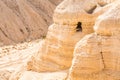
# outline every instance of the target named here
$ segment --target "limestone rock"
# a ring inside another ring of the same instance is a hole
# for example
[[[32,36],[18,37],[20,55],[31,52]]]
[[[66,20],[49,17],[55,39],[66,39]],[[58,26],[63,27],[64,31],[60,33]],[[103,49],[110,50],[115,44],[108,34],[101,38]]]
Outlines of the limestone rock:
[[[78,42],[74,50],[74,55],[71,68],[70,67],[70,72],[69,79],[67,80],[96,80],[97,75],[96,77],[96,75],[101,74],[98,72],[101,72],[104,68],[103,57],[101,53],[101,37],[96,36],[95,34],[91,34],[91,35],[86,36],[81,40]]]
[[[94,2],[94,0],[83,0],[85,1],[77,0],[74,1],[70,0],[65,0],[55,9],[54,18],[53,16],[54,23],[49,27],[48,32],[46,38],[42,44],[41,48],[40,48],[39,52],[32,56],[31,60],[28,63],[28,70],[36,71],[39,72],[43,72],[56,71],[68,69],[71,65],[71,63],[73,56],[73,52],[75,44],[85,35],[93,32],[93,26],[95,21],[97,17],[105,11],[108,7],[104,9],[104,7],[101,7],[101,9],[94,13],[93,7],[97,6],[97,2]],[[92,9],[92,13],[88,13],[91,11]]]
[[[74,52],[74,56],[71,68],[70,69],[70,73],[68,79],[69,80],[119,80],[120,78],[119,74],[120,76],[119,58],[120,50],[119,52],[120,47],[119,42],[120,44],[120,34],[119,36],[120,24],[119,20],[120,18],[120,5],[119,1],[113,4],[117,4],[118,5],[114,6],[107,11],[107,12],[100,16],[98,18],[95,24],[94,29],[95,27],[95,32],[92,34],[86,36],[81,40],[78,42],[75,48]]]
[[[96,34],[103,36],[102,37],[102,51],[104,58],[105,68],[108,69],[112,70],[119,71],[119,67],[118,67],[119,60],[118,58],[120,53],[119,50],[120,46],[119,48],[120,44],[119,46],[120,39],[119,41],[120,35],[119,36],[120,32],[120,24],[119,19],[120,21],[120,15],[119,17],[120,13],[120,12],[119,8],[120,10],[120,5],[119,0],[117,0],[119,1],[115,3],[118,5],[112,7],[109,11],[99,17],[97,22],[96,23],[95,28],[94,26]],[[115,61],[118,61],[117,63],[113,62]],[[104,20],[103,18],[104,15]]]
[[[45,39],[39,43],[34,44],[34,46],[29,47],[22,49],[22,46],[19,46],[21,50],[17,50],[11,51],[7,48],[0,48],[0,53],[8,52],[4,54],[0,54],[0,63],[1,61],[0,68],[0,79],[19,80],[67,80],[65,79],[72,80],[120,80],[119,53],[120,42],[119,35],[120,32],[119,27],[120,26],[119,19],[119,11],[120,5],[119,1],[111,0],[113,1],[107,0],[100,0],[103,2],[99,2],[99,0],[64,0],[55,10],[53,17],[53,23],[48,30],[47,36],[44,36]],[[7,8],[7,10],[1,10],[0,15],[3,15],[0,19],[0,22],[3,24],[3,20],[9,17],[8,21],[12,21],[4,24],[16,26],[18,25],[21,26],[25,26],[26,30],[26,35],[30,38],[36,37],[40,30],[36,30],[43,28],[52,22],[52,21],[48,21],[51,19],[52,11],[57,3],[62,0],[54,1],[56,0],[11,0],[5,1],[7,0],[1,0],[0,3],[2,8]],[[19,20],[21,24],[14,25],[14,21]],[[28,34],[26,26],[26,24],[28,28],[30,25],[30,34]],[[4,12],[8,13],[9,12],[11,16],[5,16]],[[4,33],[3,26],[2,24],[1,33]],[[44,25],[43,27],[39,27],[40,23]],[[22,34],[20,35],[24,37],[22,39],[27,38]],[[13,4],[8,5],[8,3],[13,3]],[[13,8],[13,5],[18,6]],[[16,36],[16,43],[18,38]],[[44,7],[45,5],[49,10]],[[15,36],[19,34],[14,34]],[[13,48],[18,48],[14,46]],[[17,26],[15,30],[17,30]],[[7,37],[5,40],[7,41]],[[41,23],[38,22],[41,21]],[[22,32],[22,30],[19,31]],[[94,25],[94,30],[93,28]]]

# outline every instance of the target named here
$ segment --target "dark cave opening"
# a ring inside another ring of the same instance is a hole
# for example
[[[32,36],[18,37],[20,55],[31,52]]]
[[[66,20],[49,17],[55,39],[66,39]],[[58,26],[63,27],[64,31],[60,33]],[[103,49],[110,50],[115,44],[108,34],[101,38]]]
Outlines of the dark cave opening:
[[[80,22],[77,23],[76,32],[80,32],[78,31],[82,32],[82,23]]]

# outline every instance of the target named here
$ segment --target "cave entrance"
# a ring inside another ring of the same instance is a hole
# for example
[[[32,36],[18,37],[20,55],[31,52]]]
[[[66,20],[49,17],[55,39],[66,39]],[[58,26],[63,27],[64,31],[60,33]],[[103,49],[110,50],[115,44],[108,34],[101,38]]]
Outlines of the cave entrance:
[[[80,22],[77,23],[76,32],[82,32],[82,23]]]

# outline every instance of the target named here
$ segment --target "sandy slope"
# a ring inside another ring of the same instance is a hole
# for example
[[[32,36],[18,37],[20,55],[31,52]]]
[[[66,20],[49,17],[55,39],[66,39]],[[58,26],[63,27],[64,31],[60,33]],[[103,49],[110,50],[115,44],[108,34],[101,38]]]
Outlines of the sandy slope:
[[[11,76],[12,77],[12,80],[13,80],[13,78],[15,78],[20,74],[16,75],[16,73],[14,76],[14,72],[20,71],[22,73],[19,80],[66,80],[64,79],[68,76],[67,75],[68,70],[64,71],[49,73],[50,72],[45,73],[41,73],[30,71],[25,71],[24,69],[28,60],[29,60],[32,55],[33,54],[38,52],[40,47],[41,47],[41,42],[42,44],[43,40],[34,40],[36,41],[27,42],[20,44],[12,45],[8,46],[0,47],[0,80],[11,80]]]
[[[52,18],[53,12],[57,4],[61,2],[63,0],[0,0],[0,45],[9,44],[17,43],[19,42],[23,42],[28,40],[32,40],[40,38],[46,35],[48,26],[52,23]]]
[[[10,74],[19,68],[19,67],[26,64],[25,62],[30,58],[32,54],[36,53],[39,49],[41,45],[40,46],[41,40],[34,40],[36,41],[28,42],[27,42],[20,44],[8,46],[0,47],[0,80],[8,80],[8,78],[12,75]]]

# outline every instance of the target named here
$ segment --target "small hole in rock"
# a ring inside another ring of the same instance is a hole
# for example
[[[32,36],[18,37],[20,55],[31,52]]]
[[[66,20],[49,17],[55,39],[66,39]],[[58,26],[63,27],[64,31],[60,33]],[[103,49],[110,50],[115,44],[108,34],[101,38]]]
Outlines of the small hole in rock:
[[[76,28],[76,32],[77,32],[81,31],[82,33],[82,23],[80,22],[79,21]]]
[[[20,30],[24,35],[24,32],[21,28]]]

